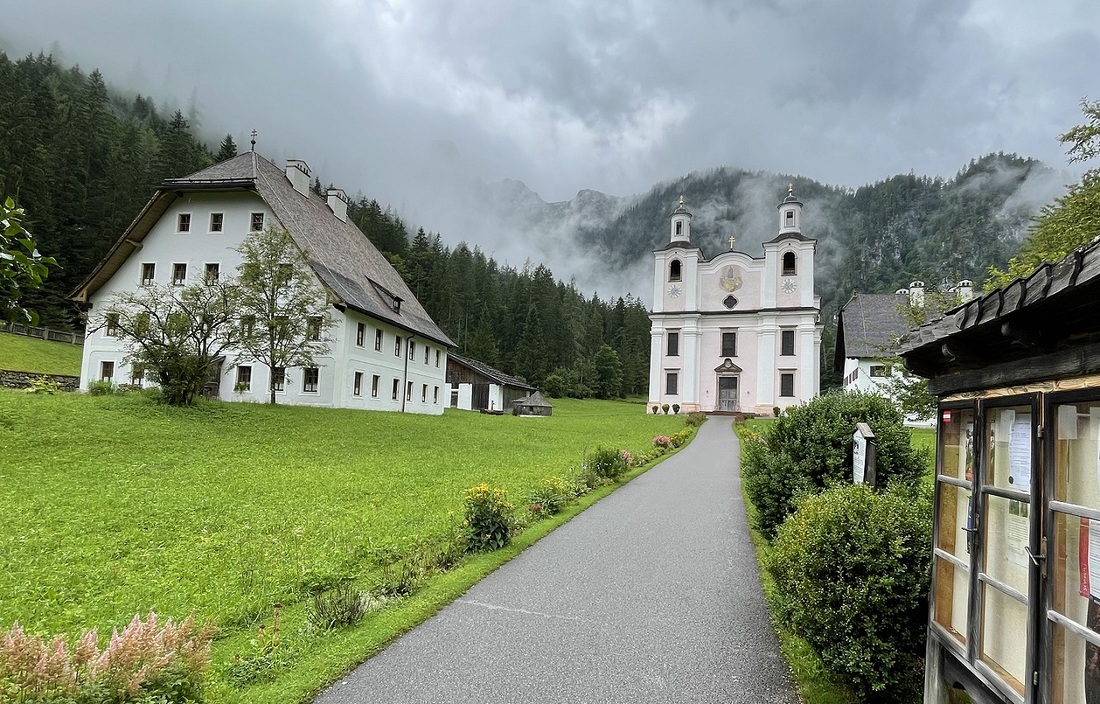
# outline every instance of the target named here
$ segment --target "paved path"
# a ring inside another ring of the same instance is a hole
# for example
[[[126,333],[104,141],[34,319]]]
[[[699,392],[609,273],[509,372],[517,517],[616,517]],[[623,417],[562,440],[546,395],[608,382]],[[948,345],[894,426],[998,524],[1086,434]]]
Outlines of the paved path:
[[[764,602],[740,493],[737,440],[726,418],[711,418],[688,447],[589,508],[476,585],[468,593],[355,670],[316,700],[316,704],[388,703],[653,702],[795,703],[787,667],[778,652]]]

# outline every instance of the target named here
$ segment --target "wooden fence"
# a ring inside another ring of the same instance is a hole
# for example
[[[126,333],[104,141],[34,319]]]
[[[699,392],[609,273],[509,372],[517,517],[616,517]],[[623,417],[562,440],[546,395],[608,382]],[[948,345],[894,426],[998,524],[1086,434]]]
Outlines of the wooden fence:
[[[63,342],[76,345],[83,345],[85,335],[81,332],[73,332],[51,329],[47,327],[36,327],[0,321],[0,332],[26,336],[45,340]]]

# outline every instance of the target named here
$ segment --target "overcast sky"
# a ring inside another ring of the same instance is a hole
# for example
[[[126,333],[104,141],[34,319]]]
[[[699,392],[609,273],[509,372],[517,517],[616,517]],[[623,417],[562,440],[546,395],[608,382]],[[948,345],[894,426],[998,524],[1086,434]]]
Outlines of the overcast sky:
[[[1057,135],[1080,121],[1079,100],[1100,97],[1100,3],[1095,0],[667,0],[517,2],[504,0],[194,0],[182,3],[156,0],[0,0],[0,44],[12,55],[51,50],[88,71],[98,66],[112,84],[198,111],[201,131],[214,142],[228,131],[244,147],[251,129],[259,130],[258,150],[278,163],[286,157],[304,158],[325,181],[416,214],[446,178],[520,179],[548,201],[566,200],[585,187],[620,196],[644,192],[656,182],[721,165],[797,174],[852,188],[900,173],[952,176],[972,158],[998,149],[1038,158],[1057,168],[1066,164]],[[426,222],[453,245],[458,238],[477,242],[477,232],[447,232],[448,222]]]

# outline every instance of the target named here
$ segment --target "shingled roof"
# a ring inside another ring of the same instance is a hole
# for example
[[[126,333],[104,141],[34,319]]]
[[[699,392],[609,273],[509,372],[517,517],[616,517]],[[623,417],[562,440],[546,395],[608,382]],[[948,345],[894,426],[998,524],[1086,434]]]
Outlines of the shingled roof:
[[[535,387],[517,378],[504,373],[494,368],[483,362],[459,355],[452,352],[448,354],[448,360],[463,365],[480,373],[487,377],[492,379],[503,385],[524,389],[531,391],[536,391]]]
[[[834,370],[842,372],[845,359],[890,356],[896,352],[898,339],[907,332],[907,325],[901,309],[909,303],[904,294],[862,294],[856,293],[840,311],[837,322],[837,338],[834,357]]]
[[[400,276],[378,250],[354,224],[337,218],[324,199],[311,192],[304,194],[296,190],[281,168],[254,152],[247,152],[182,178],[166,180],[105,257],[72,294],[73,298],[83,301],[108,281],[171,205],[182,193],[212,190],[243,190],[255,192],[270,208],[279,226],[288,231],[295,242],[306,254],[312,269],[339,307],[348,307],[448,346],[455,344],[433,321]],[[399,310],[394,310],[392,298],[400,299]]]

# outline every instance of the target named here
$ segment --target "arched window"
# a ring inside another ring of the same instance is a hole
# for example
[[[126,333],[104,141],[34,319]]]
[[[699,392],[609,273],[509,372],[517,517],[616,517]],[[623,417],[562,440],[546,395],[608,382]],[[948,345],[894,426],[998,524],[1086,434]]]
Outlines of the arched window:
[[[681,262],[678,260],[673,260],[670,265],[669,276],[669,281],[677,282],[681,280]]]
[[[782,275],[787,276],[796,274],[796,257],[794,252],[787,252],[783,255],[782,262]]]

